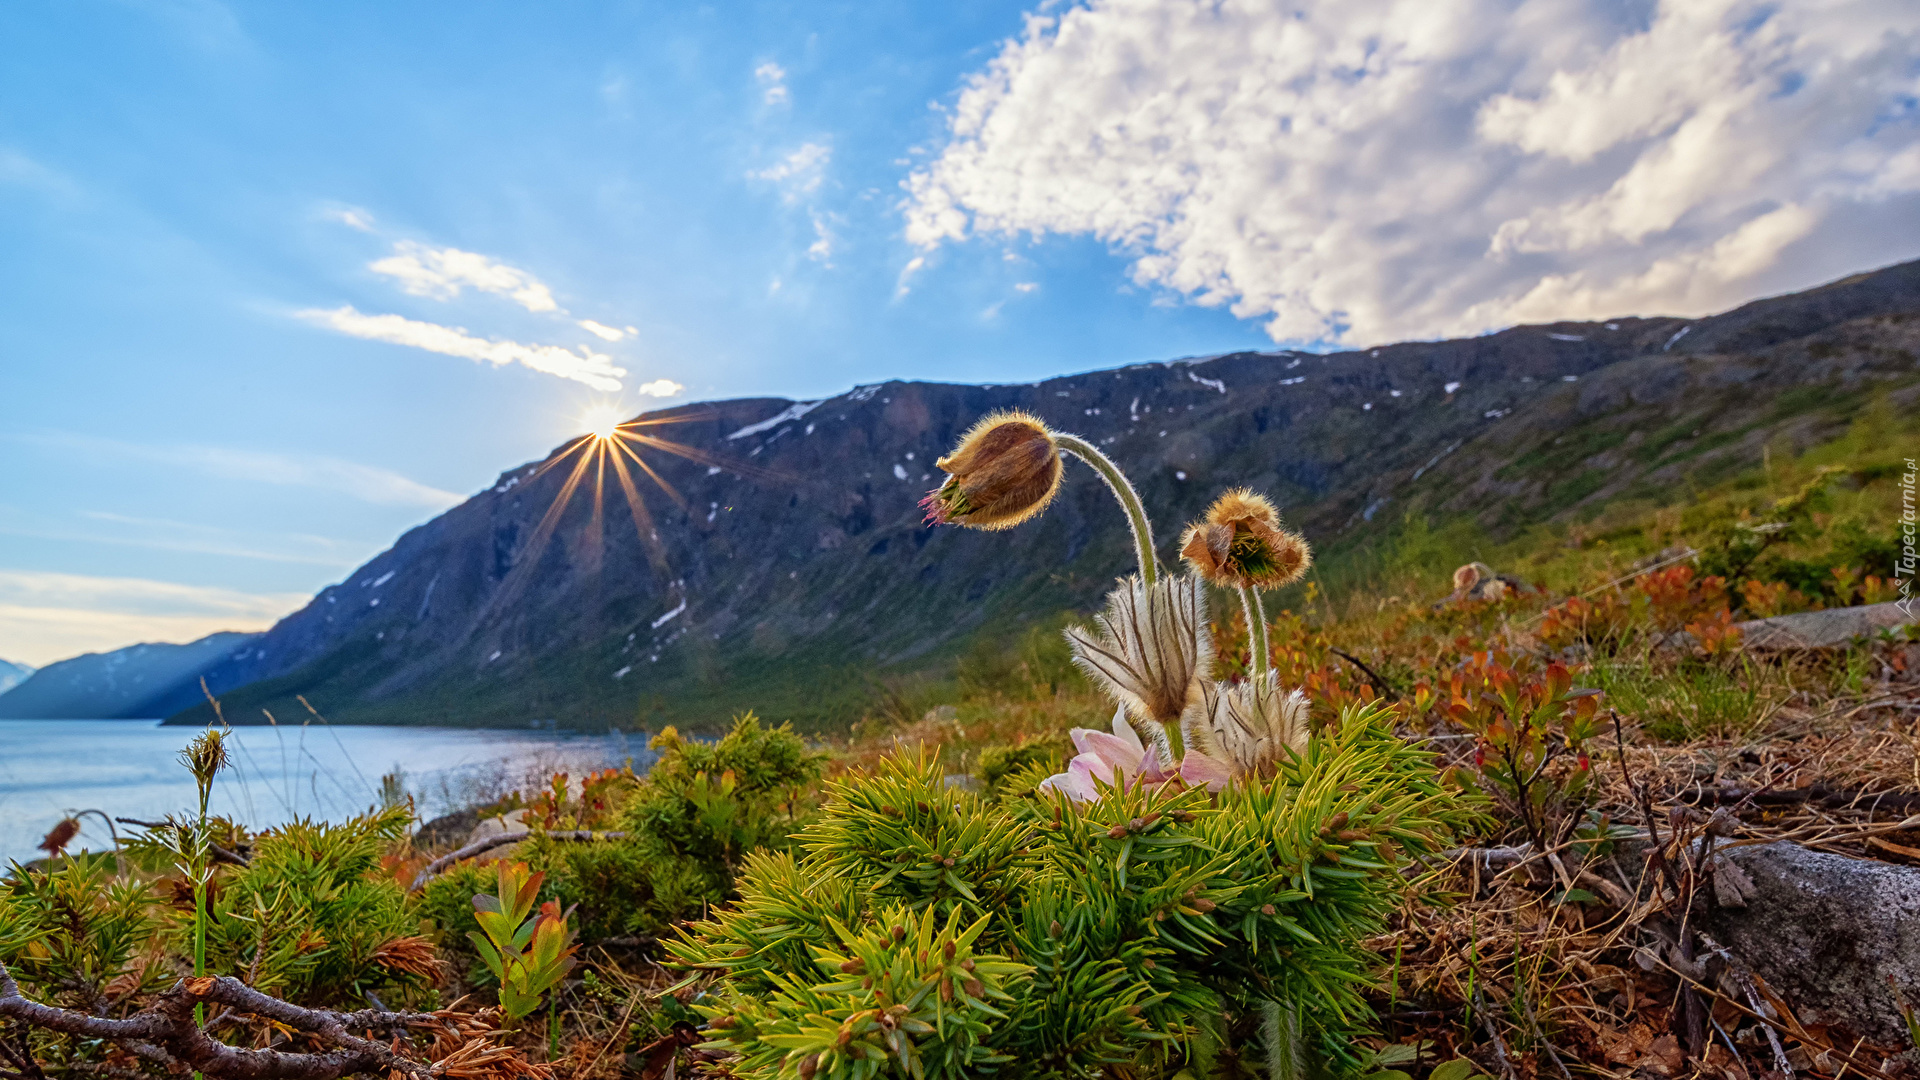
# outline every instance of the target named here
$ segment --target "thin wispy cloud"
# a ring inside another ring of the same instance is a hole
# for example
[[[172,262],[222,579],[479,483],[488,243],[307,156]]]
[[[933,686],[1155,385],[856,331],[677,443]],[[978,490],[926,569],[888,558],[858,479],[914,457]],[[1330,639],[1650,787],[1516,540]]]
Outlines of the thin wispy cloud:
[[[902,268],[897,277],[894,298],[898,300],[908,295],[910,291],[910,283],[912,278],[925,268],[928,259],[923,255],[915,255]]]
[[[464,496],[417,482],[394,471],[320,455],[291,454],[226,447],[184,444],[145,444],[95,436],[60,433],[12,435],[15,440],[116,460],[136,459],[188,469],[219,478],[329,490],[371,503],[443,510],[464,501]]]
[[[763,103],[767,105],[786,104],[790,99],[789,89],[786,84],[787,72],[777,63],[768,60],[755,68],[754,75],[756,80],[763,88]]]
[[[285,534],[249,534],[212,526],[124,515],[102,511],[78,511],[79,523],[22,514],[0,506],[0,535],[59,541],[71,544],[93,544],[277,563],[350,568],[366,553],[360,545],[347,545],[321,537]]]
[[[830,267],[837,240],[825,216],[817,212],[812,215],[812,222],[815,234],[815,240],[807,249],[808,258]]]
[[[21,186],[55,194],[72,194],[77,188],[66,176],[22,152],[0,145],[0,184]]]
[[[321,212],[326,219],[363,233],[374,233],[376,229],[374,217],[370,212],[362,208],[350,206],[331,207]]]
[[[779,185],[788,201],[796,201],[802,196],[813,193],[820,187],[832,155],[831,147],[825,143],[807,142],[788,154],[773,166],[748,173],[750,178],[771,182]]]
[[[253,631],[266,629],[283,616],[305,605],[311,597],[303,593],[256,593],[127,577],[105,577],[32,571],[0,570],[0,656],[42,665],[85,652],[110,650],[145,641],[185,642],[222,630]]]
[[[600,391],[618,391],[627,370],[616,365],[611,357],[581,345],[576,352],[562,347],[474,337],[462,328],[409,319],[395,314],[365,315],[349,305],[330,310],[310,309],[295,313],[298,317],[349,336],[411,347],[499,366],[518,364],[539,372],[576,381]]]
[[[1250,0],[1101,0],[1035,18],[958,95],[945,147],[906,181],[906,238],[924,249],[976,235],[1092,235],[1131,255],[1135,281],[1262,320],[1276,341],[1363,341],[1473,333],[1514,322],[1636,313],[1696,314],[1740,303],[1760,288],[1804,287],[1859,257],[1849,248],[1868,220],[1920,238],[1920,216],[1883,207],[1920,194],[1920,127],[1912,123],[1920,6],[1871,0],[1654,0],[1638,17],[1611,0],[1407,0],[1366,5],[1319,0],[1283,8]]]
[[[395,279],[407,293],[439,299],[455,299],[465,287],[508,298],[533,313],[555,312],[560,308],[548,286],[529,273],[479,254],[449,247],[438,248],[412,241],[399,241],[395,246],[393,255],[369,264],[369,270]]]

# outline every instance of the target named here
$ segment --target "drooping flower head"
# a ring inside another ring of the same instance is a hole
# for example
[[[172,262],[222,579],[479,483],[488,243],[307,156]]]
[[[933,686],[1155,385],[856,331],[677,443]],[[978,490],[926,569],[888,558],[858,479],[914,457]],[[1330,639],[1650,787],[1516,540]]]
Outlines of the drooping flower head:
[[[38,847],[52,856],[58,856],[80,832],[80,823],[76,818],[68,817],[58,822],[46,836]]]
[[[1305,749],[1310,733],[1307,698],[1300,691],[1283,691],[1274,672],[1267,672],[1261,677],[1234,684],[1204,683],[1200,700],[1182,717],[1181,730],[1187,753],[1180,772],[1188,784],[1205,784],[1217,790],[1233,777],[1244,775],[1267,776],[1289,753]]]
[[[935,464],[949,474],[945,482],[922,501],[930,524],[952,523],[990,530],[1008,529],[1044,511],[1058,490],[1064,468],[1054,434],[1039,419],[1020,411],[1005,411],[988,415],[967,432],[956,449]]]
[[[1094,801],[1100,797],[1100,785],[1113,786],[1117,783],[1126,791],[1141,783],[1161,783],[1174,778],[1178,770],[1163,731],[1155,733],[1160,737],[1143,741],[1136,729],[1127,722],[1124,709],[1117,709],[1112,720],[1111,733],[1088,729],[1071,729],[1069,733],[1078,752],[1070,762],[1067,771],[1050,776],[1039,785],[1039,789],[1058,791],[1078,801]]]
[[[1217,499],[1203,520],[1189,526],[1182,540],[1181,557],[1202,577],[1215,584],[1235,588],[1272,589],[1291,583],[1303,576],[1311,563],[1311,550],[1303,538],[1281,526],[1278,512],[1268,499],[1244,488],[1228,491]]]
[[[1074,663],[1088,673],[1132,718],[1164,734],[1164,726],[1177,722],[1197,696],[1213,658],[1204,587],[1198,578],[1184,576],[1162,578],[1149,588],[1136,577],[1124,578],[1109,595],[1106,610],[1095,618],[1095,631],[1073,626],[1064,631],[1072,650]]]

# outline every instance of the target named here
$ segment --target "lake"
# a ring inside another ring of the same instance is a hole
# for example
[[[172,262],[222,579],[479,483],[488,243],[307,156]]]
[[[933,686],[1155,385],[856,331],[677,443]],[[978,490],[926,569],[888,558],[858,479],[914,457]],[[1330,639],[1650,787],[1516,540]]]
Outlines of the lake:
[[[378,803],[382,775],[397,772],[423,820],[544,781],[556,770],[580,774],[632,760],[637,770],[653,759],[643,735],[575,735],[561,732],[309,724],[234,728],[228,743],[232,765],[217,778],[209,808],[258,829],[300,817],[340,820]],[[162,727],[155,721],[101,720],[0,720],[0,860],[38,858],[37,844],[67,813],[98,809],[110,816],[149,820],[194,809],[197,799],[194,781],[176,755],[200,732],[191,727]],[[109,849],[112,840],[98,816],[88,814],[73,849]]]

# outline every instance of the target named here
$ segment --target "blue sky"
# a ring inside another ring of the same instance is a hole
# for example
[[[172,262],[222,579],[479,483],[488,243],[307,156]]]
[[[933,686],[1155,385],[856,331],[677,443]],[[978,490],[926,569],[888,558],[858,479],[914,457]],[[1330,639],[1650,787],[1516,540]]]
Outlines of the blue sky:
[[[0,476],[0,656],[39,664],[82,651],[268,623],[423,519],[579,431],[585,409],[742,396],[818,397],[888,377],[1007,382],[1106,365],[1285,343],[1312,347],[1479,332],[1512,322],[1636,313],[1693,314],[1920,254],[1919,21],[1910,4],[1439,0],[1371,5],[1117,0],[1097,4],[221,3],[216,0],[32,0],[0,7]]]

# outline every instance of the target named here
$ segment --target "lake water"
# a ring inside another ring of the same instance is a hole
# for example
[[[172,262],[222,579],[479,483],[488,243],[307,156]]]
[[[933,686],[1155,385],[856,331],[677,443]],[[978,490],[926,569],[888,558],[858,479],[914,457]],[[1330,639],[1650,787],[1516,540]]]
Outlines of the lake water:
[[[405,727],[312,725],[234,728],[228,743],[232,766],[217,777],[209,808],[258,829],[299,817],[340,820],[378,803],[382,775],[399,772],[423,820],[516,789],[539,786],[556,770],[580,774],[632,760],[638,770],[652,759],[643,736]],[[45,833],[67,813],[96,809],[109,815],[148,820],[193,809],[197,800],[193,779],[176,756],[199,732],[191,727],[161,727],[156,721],[0,720],[0,860],[33,858]],[[105,850],[112,842],[100,817],[88,814],[73,849]]]

